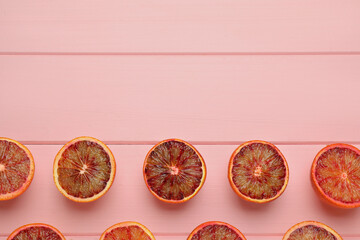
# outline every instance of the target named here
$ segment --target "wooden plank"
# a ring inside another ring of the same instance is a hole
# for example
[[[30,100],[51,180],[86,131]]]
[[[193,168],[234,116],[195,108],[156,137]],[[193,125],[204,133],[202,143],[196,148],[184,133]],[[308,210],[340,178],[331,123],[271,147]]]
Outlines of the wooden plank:
[[[27,142],[37,141],[65,142],[80,135],[90,135],[105,141],[125,144],[155,142],[166,138],[177,137],[197,143],[234,143],[254,139],[265,139],[276,143],[291,142],[360,142],[358,131],[360,120],[360,114],[358,110],[360,82],[360,56],[156,56],[0,56],[0,81],[1,85],[0,104],[1,113],[0,124],[0,134],[4,136]]]
[[[15,200],[6,202],[0,202],[0,211],[2,216],[6,216],[6,220],[0,224],[0,232],[5,235],[20,225],[32,222],[45,222],[57,227],[63,232],[77,239],[74,235],[98,236],[108,227],[117,222],[128,220],[134,220],[143,223],[158,236],[176,236],[185,238],[198,224],[211,220],[221,220],[232,224],[241,230],[250,239],[259,240],[261,236],[271,236],[279,238],[291,225],[304,220],[318,220],[331,226],[342,235],[352,237],[360,237],[358,222],[360,218],[360,212],[355,210],[347,210],[337,209],[322,203],[311,187],[309,176],[310,167],[314,156],[324,145],[283,145],[279,147],[288,161],[290,170],[290,179],[288,187],[282,196],[275,201],[264,205],[255,205],[244,202],[232,190],[227,179],[227,170],[228,160],[232,152],[238,146],[232,145],[203,145],[195,146],[203,156],[207,166],[208,174],[205,184],[197,196],[187,203],[178,205],[171,205],[163,203],[153,197],[145,186],[142,173],[143,160],[151,145],[135,145],[129,146],[109,145],[117,160],[117,173],[114,184],[108,193],[99,200],[89,204],[77,204],[63,197],[58,191],[53,183],[52,172],[53,159],[61,145],[30,145],[29,148],[33,153],[36,163],[36,170],[34,180],[27,192]]]
[[[360,4],[359,0],[345,0],[341,1],[323,0],[314,1],[310,0],[295,1],[281,0],[252,0],[242,1],[226,0],[170,1],[154,0],[144,2],[139,0],[125,1],[82,1],[70,2],[57,0],[48,2],[37,0],[27,2],[16,0],[9,1],[0,0],[0,52],[93,52],[97,53],[150,52],[162,53],[167,52],[261,52],[345,52],[360,51],[360,30],[359,26],[360,18],[358,11]]]

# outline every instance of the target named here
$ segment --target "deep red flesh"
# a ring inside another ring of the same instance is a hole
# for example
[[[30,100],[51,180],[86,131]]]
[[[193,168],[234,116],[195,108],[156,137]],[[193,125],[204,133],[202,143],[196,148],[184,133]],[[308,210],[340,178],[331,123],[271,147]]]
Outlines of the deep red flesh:
[[[325,229],[321,227],[313,225],[307,225],[297,229],[290,234],[287,240],[338,240],[332,233]]]
[[[135,225],[131,225],[133,226],[129,226],[119,227],[112,230],[105,235],[104,240],[151,240],[150,236],[140,227]]]
[[[17,233],[15,237],[11,238],[11,240],[61,240],[62,238],[53,230],[47,227],[39,226],[35,226],[33,227],[29,227],[22,230],[18,233]]]
[[[94,142],[83,140],[85,141],[79,141],[69,146],[62,154],[61,158],[59,159],[57,172],[58,174],[58,180],[61,187],[70,195],[79,198],[88,198],[96,195],[105,189],[110,178],[111,170],[111,164],[109,155],[102,146]]]
[[[284,185],[286,177],[286,166],[283,158],[273,147],[267,144],[259,143],[252,143],[241,148],[234,158],[231,171],[232,173],[232,180],[238,190],[244,195],[253,199],[267,199],[275,197]]]
[[[203,175],[203,165],[199,155],[189,146],[184,143],[177,141],[169,141],[161,144],[153,150],[146,160],[145,171],[145,178],[152,191],[162,198],[169,200],[181,200],[192,195],[201,184],[201,182]]]
[[[199,230],[192,236],[191,240],[245,240],[235,231],[231,228],[225,225],[219,224],[211,224],[213,225],[208,225],[204,227]]]
[[[336,147],[326,151],[318,158],[315,170],[315,177],[317,182],[326,195],[338,201],[345,203],[355,203],[360,201],[360,155],[356,152],[354,150],[342,147]]]
[[[30,172],[30,160],[28,156],[25,151],[16,144],[12,142],[4,140],[0,140],[0,195],[2,195],[14,192],[20,189],[24,184],[26,182]]]

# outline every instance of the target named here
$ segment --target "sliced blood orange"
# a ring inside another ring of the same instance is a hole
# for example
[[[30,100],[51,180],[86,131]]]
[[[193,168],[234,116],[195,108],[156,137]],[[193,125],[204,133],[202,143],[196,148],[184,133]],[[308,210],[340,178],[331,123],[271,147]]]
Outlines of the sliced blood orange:
[[[329,203],[342,208],[354,208],[360,206],[360,150],[353,146],[345,144],[332,144],[322,149],[316,156],[313,162],[311,170],[311,179],[314,187],[323,199],[324,199]]]
[[[40,223],[32,223],[34,224],[29,224],[21,227],[17,229],[12,233],[10,235],[7,240],[34,240],[32,239],[41,240],[65,240],[65,238],[60,231],[55,228],[52,226],[46,224]]]
[[[258,203],[263,203],[271,201],[279,197],[284,191],[287,185],[289,177],[289,171],[287,163],[284,157],[278,148],[269,142],[254,140],[245,143],[239,146],[232,155],[229,163],[228,176],[231,186],[236,193],[242,198],[248,201]]]
[[[53,171],[55,184],[60,192],[69,199],[78,202],[91,202],[101,197],[108,191],[112,184],[115,176],[116,163],[113,155],[109,148],[103,143],[101,141],[91,137],[80,137],[72,140],[62,147],[56,156],[54,163],[54,167]]]
[[[313,240],[342,240],[341,236],[336,232],[328,226],[322,223],[313,221],[305,221],[300,223],[299,223],[290,228],[285,234],[283,238],[283,240],[308,240],[306,239]]]
[[[238,229],[231,225],[227,223],[215,221],[209,221],[211,222],[206,222],[200,225],[194,229],[188,237],[187,240],[247,240],[244,236]]]
[[[14,140],[6,138],[0,138],[0,200],[7,200],[12,199],[22,194],[29,186],[32,180],[34,175],[35,167],[34,161],[31,153],[25,146]]]
[[[144,178],[147,186],[151,193],[160,200],[165,202],[176,203],[184,202],[194,197],[204,184],[206,173],[206,168],[204,160],[198,151],[191,145],[183,140],[175,139],[169,139],[158,143],[150,150],[145,159],[143,168]]]
[[[124,222],[113,225],[104,232],[100,238],[100,240],[155,240],[155,238],[149,229],[148,229],[143,225],[139,223],[135,222]]]

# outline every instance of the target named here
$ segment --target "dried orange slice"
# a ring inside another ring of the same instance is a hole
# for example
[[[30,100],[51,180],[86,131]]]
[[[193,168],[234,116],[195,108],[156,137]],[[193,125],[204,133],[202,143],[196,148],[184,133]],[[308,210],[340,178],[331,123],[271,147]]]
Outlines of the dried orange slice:
[[[290,228],[285,234],[283,238],[283,240],[302,240],[311,239],[326,240],[342,240],[341,236],[331,228],[328,226],[322,223],[313,221],[305,221],[300,223],[299,223]]]
[[[143,225],[139,223],[135,222],[124,222],[113,225],[104,232],[100,238],[100,240],[155,240],[155,238],[149,229],[148,229]]]
[[[101,141],[91,137],[80,137],[72,140],[62,147],[56,156],[54,163],[53,173],[55,183],[59,191],[67,198],[76,202],[91,202],[101,197],[108,191],[112,184],[115,176],[116,166],[115,160],[113,155],[109,148],[103,143]]]
[[[52,226],[46,224],[40,223],[35,223],[31,224],[25,225],[17,229],[13,232],[10,235],[7,240],[28,240],[32,239],[41,240],[65,240],[65,238],[60,231],[55,228]]]
[[[228,176],[231,186],[238,196],[248,201],[258,203],[265,203],[276,199],[284,192],[288,182],[289,176],[289,171],[287,163],[284,157],[278,148],[269,142],[255,140],[253,141],[245,142],[236,149],[232,155],[229,163]]]
[[[26,191],[32,181],[34,175],[35,167],[34,161],[31,153],[25,146],[18,142],[14,140],[0,137],[0,200],[7,200],[12,199],[20,195]]]
[[[200,225],[194,229],[188,237],[187,240],[241,240],[247,240],[244,236],[238,229],[231,225],[227,223],[215,221],[209,221],[211,222],[206,222]]]
[[[313,162],[311,170],[311,177],[313,185],[322,198],[326,200],[329,203],[342,208],[354,208],[360,206],[360,150],[353,146],[345,144],[332,144],[322,149],[316,156]]]
[[[173,203],[179,203],[187,201],[196,195],[203,185],[206,177],[206,168],[204,160],[198,151],[191,145],[183,140],[175,139],[169,139],[160,142],[153,147],[146,156],[143,169],[144,177],[147,187],[153,195],[162,201]]]

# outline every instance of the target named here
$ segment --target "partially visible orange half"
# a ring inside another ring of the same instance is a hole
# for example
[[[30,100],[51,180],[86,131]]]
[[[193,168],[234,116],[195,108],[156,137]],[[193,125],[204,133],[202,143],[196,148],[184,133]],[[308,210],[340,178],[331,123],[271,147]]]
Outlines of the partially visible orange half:
[[[119,223],[114,225],[109,228],[101,235],[100,240],[155,240],[155,238],[153,234],[145,226],[141,224],[136,222],[132,222],[128,221],[129,222],[125,222]]]
[[[300,223],[299,223],[290,228],[285,234],[283,238],[283,240],[308,240],[306,239],[313,240],[311,239],[318,240],[342,240],[342,237],[334,230],[328,226],[322,223],[314,221],[305,221]]]
[[[72,140],[63,146],[56,156],[55,158],[53,170],[54,180],[57,188],[67,198],[76,202],[91,202],[103,196],[110,188],[114,180],[116,169],[116,165],[114,157],[111,151],[104,143],[97,139],[90,137],[80,137]]]
[[[7,138],[0,137],[0,201],[12,199],[20,195],[25,192],[31,183],[34,176],[35,166],[33,157],[29,150],[25,146],[18,142],[14,140]]]
[[[143,169],[144,179],[147,187],[154,196],[164,202],[175,203],[179,203],[187,201],[196,195],[203,185],[206,177],[206,168],[204,160],[198,151],[191,144],[179,139],[169,139],[160,142],[153,147],[148,153],[145,159]]]
[[[316,156],[313,162],[311,170],[311,180],[315,189],[325,201],[335,206],[343,208],[354,208],[360,206],[360,150],[351,145],[338,143],[329,145],[322,149]]]
[[[256,140],[242,143],[233,153],[230,159],[228,171],[228,177],[231,186],[237,195],[245,200],[256,203],[264,203],[272,201],[279,197],[285,190],[289,179],[289,169],[285,158],[278,148],[269,142]]]
[[[206,222],[200,225],[193,230],[188,237],[187,240],[247,240],[244,236],[238,229],[231,225],[227,223],[216,221],[209,221],[211,222]]]
[[[25,225],[17,229],[13,232],[10,235],[7,239],[8,240],[34,240],[32,239],[41,240],[65,240],[65,238],[59,230],[58,230],[54,227],[47,224],[39,223],[35,223],[31,224]]]

